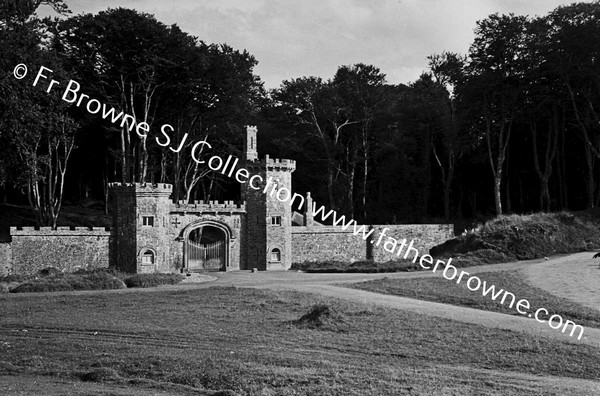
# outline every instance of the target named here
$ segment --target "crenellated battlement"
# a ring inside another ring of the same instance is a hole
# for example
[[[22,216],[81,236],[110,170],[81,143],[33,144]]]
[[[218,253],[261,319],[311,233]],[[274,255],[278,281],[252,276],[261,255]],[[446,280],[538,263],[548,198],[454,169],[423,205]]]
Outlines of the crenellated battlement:
[[[109,184],[109,188],[114,189],[122,189],[134,191],[162,192],[166,192],[171,193],[173,190],[173,185],[166,183],[127,183],[113,182]]]
[[[296,168],[296,160],[287,159],[271,158],[267,154],[264,158],[259,161],[251,161],[247,162],[248,168],[265,168],[269,170],[273,170],[280,171],[280,170],[293,172]]]
[[[10,235],[13,236],[76,236],[89,235],[106,236],[110,235],[110,229],[103,227],[74,227],[62,226],[52,230],[52,227],[10,227]]]
[[[182,211],[189,212],[246,212],[246,202],[241,202],[227,201],[221,202],[212,200],[205,204],[203,201],[194,201],[191,203],[187,203],[184,201],[180,201],[177,203],[173,204],[173,211],[178,212]]]

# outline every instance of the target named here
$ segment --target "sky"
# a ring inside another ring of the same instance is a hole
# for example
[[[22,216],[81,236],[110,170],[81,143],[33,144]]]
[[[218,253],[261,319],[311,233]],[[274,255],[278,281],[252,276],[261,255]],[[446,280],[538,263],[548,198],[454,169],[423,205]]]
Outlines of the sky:
[[[466,53],[473,39],[476,22],[494,13],[525,15],[544,15],[558,6],[569,2],[554,0],[304,0],[181,0],[173,1],[153,0],[64,0],[74,14],[93,13],[109,8],[124,7],[155,15],[158,20],[168,25],[177,24],[183,30],[208,43],[226,43],[239,51],[245,49],[259,61],[255,71],[269,89],[278,87],[283,80],[305,76],[317,76],[326,79],[332,78],[339,66],[363,63],[377,66],[387,77],[387,82],[393,84],[408,83],[417,79],[422,72],[427,70],[427,56],[444,51]],[[52,15],[47,7],[41,6],[39,15]]]

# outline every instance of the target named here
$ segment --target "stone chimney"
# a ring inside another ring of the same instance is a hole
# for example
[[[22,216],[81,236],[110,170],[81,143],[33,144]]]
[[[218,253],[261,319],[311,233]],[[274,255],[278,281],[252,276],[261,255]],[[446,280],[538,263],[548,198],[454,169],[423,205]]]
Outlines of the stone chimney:
[[[313,216],[313,201],[310,192],[307,192],[305,204],[304,219],[304,225],[308,227],[312,227],[314,225]]]

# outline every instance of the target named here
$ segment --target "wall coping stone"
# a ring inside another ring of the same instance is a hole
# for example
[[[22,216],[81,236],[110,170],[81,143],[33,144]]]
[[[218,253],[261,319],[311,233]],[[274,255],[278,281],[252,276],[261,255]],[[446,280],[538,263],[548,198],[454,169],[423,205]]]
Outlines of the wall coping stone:
[[[316,234],[327,233],[354,233],[354,226],[349,226],[345,231],[339,226],[316,225],[314,226],[292,226],[292,234],[306,234],[312,233]],[[390,224],[386,225],[365,225],[368,233],[369,226],[375,229],[387,227],[396,229],[406,227],[406,228],[419,227],[433,228],[452,229],[454,228],[453,224]],[[358,231],[357,237],[363,235],[362,231]],[[358,229],[363,225],[357,224]]]
[[[291,226],[292,234],[320,234],[329,233],[348,234],[352,234],[354,229],[352,226],[349,227],[345,230],[341,229],[341,227],[335,226],[324,226],[321,225],[317,226],[310,227],[306,226]],[[361,233],[356,236],[363,234]]]
[[[97,236],[110,236],[111,232],[110,230],[104,227],[69,227],[61,226],[54,230],[50,227],[10,227],[10,235],[13,236],[90,236],[88,235]]]

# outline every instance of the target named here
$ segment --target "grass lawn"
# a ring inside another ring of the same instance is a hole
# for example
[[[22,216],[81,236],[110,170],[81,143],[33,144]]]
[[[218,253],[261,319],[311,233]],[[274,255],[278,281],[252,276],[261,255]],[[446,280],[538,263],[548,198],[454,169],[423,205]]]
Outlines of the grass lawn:
[[[600,349],[405,312],[354,305],[333,300],[326,301],[309,294],[212,287],[213,288],[128,293],[110,292],[81,295],[1,295],[0,301],[0,376],[30,377],[39,375],[77,382],[121,384],[132,388],[176,389],[178,394],[198,394],[201,389],[230,390],[240,395],[413,395],[429,394],[462,395],[468,394],[539,395],[566,394],[548,385],[549,376],[561,376],[560,386],[577,379],[600,380]],[[537,375],[533,381],[527,374]]]
[[[443,278],[440,273],[440,277],[407,280],[395,279],[382,279],[346,285],[349,287],[381,293],[462,306],[521,316],[515,309],[516,304],[509,308],[511,298],[507,297],[505,304],[500,304],[501,297],[493,301],[489,294],[484,297],[480,289],[476,291],[468,291],[465,278],[459,285],[454,281]],[[549,311],[549,315],[556,314],[583,326],[600,328],[600,316],[597,311],[560,297],[555,296],[541,289],[532,286],[525,282],[519,272],[509,271],[502,271],[498,272],[485,272],[476,274],[479,278],[496,287],[496,291],[500,288],[513,293],[516,297],[516,301],[527,299],[531,306],[530,312],[534,312],[539,308],[545,308]]]

